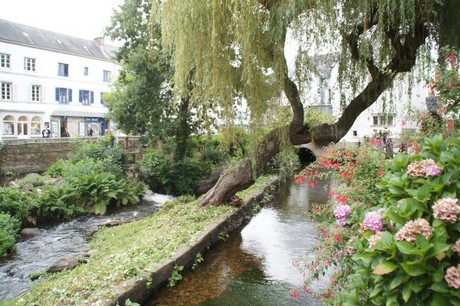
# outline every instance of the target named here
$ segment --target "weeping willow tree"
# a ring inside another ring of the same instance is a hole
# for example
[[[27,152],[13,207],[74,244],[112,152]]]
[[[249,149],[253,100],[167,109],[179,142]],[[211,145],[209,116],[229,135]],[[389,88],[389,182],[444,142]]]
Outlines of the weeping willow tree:
[[[383,92],[390,87],[398,74],[409,72],[416,63],[417,57],[430,52],[431,46],[440,43],[458,43],[458,32],[451,31],[451,26],[459,27],[454,19],[448,17],[450,10],[459,8],[459,1],[455,0],[217,0],[153,0],[153,14],[161,23],[163,47],[170,52],[175,73],[174,78],[176,94],[190,94],[192,107],[201,108],[211,104],[220,111],[228,126],[232,124],[234,115],[232,109],[236,99],[246,99],[250,111],[252,132],[256,132],[259,127],[273,119],[264,117],[268,109],[282,102],[281,96],[285,96],[292,111],[289,125],[275,127],[261,138],[251,155],[241,165],[223,173],[217,183],[201,200],[202,205],[222,203],[236,192],[251,184],[269,160],[279,153],[281,141],[287,137],[292,145],[312,142],[321,145],[339,141],[351,127],[358,115],[374,103]],[[310,128],[305,124],[304,109],[299,88],[302,78],[312,73],[309,52],[313,51],[320,53],[332,48],[339,51],[339,81],[352,96],[343,102],[343,110],[335,124],[325,124]],[[293,73],[287,63],[285,48],[288,37],[293,37],[299,43],[298,58]]]

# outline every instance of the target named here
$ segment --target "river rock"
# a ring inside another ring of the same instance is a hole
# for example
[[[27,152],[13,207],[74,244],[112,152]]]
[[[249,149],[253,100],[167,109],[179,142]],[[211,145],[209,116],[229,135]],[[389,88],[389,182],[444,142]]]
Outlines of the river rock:
[[[27,237],[31,237],[36,235],[40,233],[40,230],[37,228],[25,228],[21,230],[21,235]]]
[[[20,188],[19,184],[14,181],[11,181],[9,184],[10,187]]]
[[[49,267],[48,266],[47,272],[50,273],[54,273],[59,272],[65,270],[71,270],[75,268],[78,264],[78,260],[75,258],[69,257],[65,257],[60,259]]]

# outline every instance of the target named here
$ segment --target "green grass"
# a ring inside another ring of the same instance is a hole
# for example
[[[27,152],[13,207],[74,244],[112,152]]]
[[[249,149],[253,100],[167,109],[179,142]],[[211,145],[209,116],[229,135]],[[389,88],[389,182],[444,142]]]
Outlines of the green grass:
[[[153,272],[152,266],[167,260],[181,247],[193,242],[196,236],[204,230],[209,224],[236,209],[226,205],[207,207],[201,207],[195,202],[182,203],[178,200],[173,203],[166,203],[160,211],[149,218],[115,227],[100,229],[95,235],[90,245],[91,256],[88,262],[70,271],[66,271],[47,276],[36,285],[32,287],[29,293],[18,299],[6,302],[0,302],[1,305],[96,305],[98,301],[113,298],[112,288],[128,279],[135,279],[143,277],[146,272]],[[245,200],[263,189],[262,188],[275,178],[271,176],[262,178],[245,192],[238,195]]]

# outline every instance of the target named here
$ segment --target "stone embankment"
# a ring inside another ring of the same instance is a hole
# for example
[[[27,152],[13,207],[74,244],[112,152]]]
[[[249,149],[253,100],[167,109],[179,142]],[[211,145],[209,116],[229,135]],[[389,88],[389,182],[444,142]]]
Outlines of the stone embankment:
[[[11,175],[18,176],[30,173],[41,173],[47,170],[53,163],[59,159],[66,159],[67,155],[72,149],[72,143],[80,139],[84,139],[87,141],[96,141],[99,137],[86,137],[82,138],[47,138],[25,139],[3,140],[3,147],[0,151],[0,176],[7,176]],[[119,137],[117,139],[118,145],[126,149],[129,155],[129,159],[133,162],[141,158],[143,151],[140,147],[139,142],[139,137],[135,136]]]

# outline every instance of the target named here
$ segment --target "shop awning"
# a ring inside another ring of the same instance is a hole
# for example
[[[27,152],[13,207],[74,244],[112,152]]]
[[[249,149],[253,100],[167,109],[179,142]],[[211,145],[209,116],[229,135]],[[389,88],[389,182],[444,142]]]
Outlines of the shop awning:
[[[93,117],[104,118],[107,113],[108,112],[103,112],[85,111],[65,110],[56,110],[52,112],[52,116],[58,116],[77,117]]]

